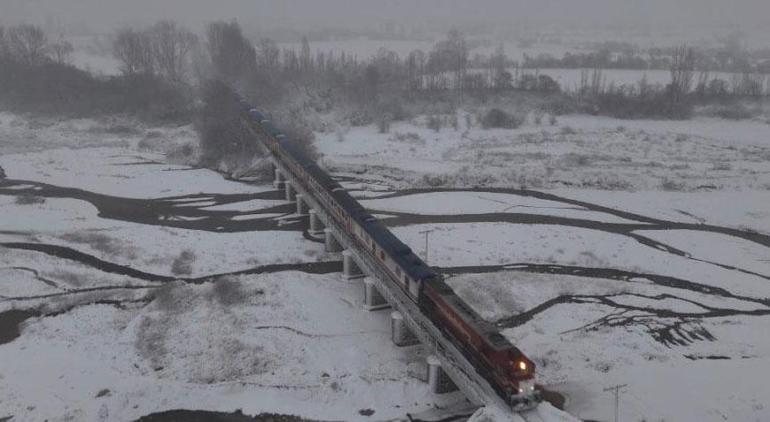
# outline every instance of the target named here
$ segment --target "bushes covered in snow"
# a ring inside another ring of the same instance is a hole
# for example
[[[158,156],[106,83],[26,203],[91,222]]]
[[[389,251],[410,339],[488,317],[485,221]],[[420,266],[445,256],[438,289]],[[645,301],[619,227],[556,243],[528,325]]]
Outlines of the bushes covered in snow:
[[[196,256],[194,252],[190,250],[185,250],[173,261],[171,270],[173,274],[179,276],[184,275],[188,275],[192,274],[193,270],[193,265],[196,260]]]
[[[42,204],[46,202],[45,198],[30,193],[27,193],[16,196],[15,203],[19,205],[29,205]]]
[[[514,113],[509,113],[497,108],[493,108],[485,113],[480,119],[482,126],[487,129],[494,128],[516,129],[522,125],[525,121],[524,116]]]
[[[149,369],[162,377],[187,382],[207,384],[239,380],[252,375],[263,373],[272,362],[272,355],[259,345],[249,344],[242,339],[242,321],[233,311],[236,306],[251,302],[251,297],[260,296],[259,291],[251,291],[244,288],[237,279],[225,279],[211,285],[194,286],[175,283],[156,290],[153,302],[134,320],[134,345]]]

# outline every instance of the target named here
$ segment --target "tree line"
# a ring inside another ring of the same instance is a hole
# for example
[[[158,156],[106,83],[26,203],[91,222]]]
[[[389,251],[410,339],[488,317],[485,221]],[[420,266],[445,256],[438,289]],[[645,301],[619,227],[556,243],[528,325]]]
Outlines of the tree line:
[[[236,21],[210,23],[203,34],[198,35],[172,21],[164,20],[143,28],[122,28],[112,35],[113,56],[120,62],[121,76],[98,78],[68,66],[73,46],[64,40],[51,41],[41,29],[28,25],[0,29],[0,59],[7,64],[0,72],[0,88],[4,92],[37,93],[26,97],[43,97],[48,90],[59,103],[87,98],[89,91],[98,93],[106,85],[129,87],[138,84],[148,87],[127,95],[128,99],[143,91],[145,99],[165,103],[150,91],[190,93],[210,79],[220,80],[252,96],[255,102],[270,107],[300,97],[320,112],[344,105],[363,112],[359,123],[370,123],[373,116],[386,114],[398,120],[403,103],[450,98],[454,104],[469,99],[483,101],[496,97],[515,96],[517,92],[545,93],[561,102],[556,108],[563,111],[586,111],[607,114],[679,118],[689,113],[673,111],[697,101],[706,101],[733,96],[767,96],[766,76],[755,72],[738,73],[726,81],[706,71],[696,72],[702,62],[699,50],[690,48],[672,48],[655,54],[671,73],[671,83],[664,85],[649,84],[644,78],[638,84],[620,85],[606,82],[603,71],[620,57],[632,58],[634,53],[627,45],[619,55],[608,47],[596,57],[564,56],[582,68],[592,64],[592,70],[584,70],[579,87],[565,89],[549,76],[532,70],[536,59],[525,56],[522,64],[508,57],[502,45],[489,55],[472,54],[468,41],[460,31],[452,30],[428,51],[415,50],[402,57],[384,47],[371,57],[362,58],[344,53],[313,51],[306,37],[298,49],[282,48],[272,39],[251,40]],[[44,70],[52,71],[52,65],[61,73],[37,84],[23,83]],[[631,110],[635,107],[642,111],[617,113],[618,109]],[[106,110],[126,109],[114,104]]]
[[[192,104],[190,91],[183,86],[152,75],[134,74],[106,77],[99,77],[70,64],[73,47],[70,42],[60,39],[52,39],[38,26],[23,24],[6,28],[0,25],[0,107],[15,111],[60,114],[78,117],[106,114],[123,113],[154,120],[183,120],[189,118]]]

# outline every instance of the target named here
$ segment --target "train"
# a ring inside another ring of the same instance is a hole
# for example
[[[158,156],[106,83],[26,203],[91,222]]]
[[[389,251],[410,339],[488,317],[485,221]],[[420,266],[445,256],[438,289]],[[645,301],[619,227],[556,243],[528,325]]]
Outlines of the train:
[[[273,125],[270,119],[249,104],[244,98],[237,96],[241,111],[241,119],[252,132],[291,173],[294,179],[320,202],[334,220],[361,249],[367,253],[394,285],[401,289],[464,355],[480,375],[486,379],[502,399],[516,412],[531,409],[542,401],[542,394],[535,384],[535,364],[497,330],[494,325],[486,321],[464,303],[439,275],[369,212],[295,143]]]

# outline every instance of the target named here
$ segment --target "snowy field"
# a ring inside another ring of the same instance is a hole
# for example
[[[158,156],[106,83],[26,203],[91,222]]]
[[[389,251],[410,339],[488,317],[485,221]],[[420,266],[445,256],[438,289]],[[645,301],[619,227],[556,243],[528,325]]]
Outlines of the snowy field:
[[[0,183],[0,319],[13,310],[30,310],[30,316],[20,327],[21,335],[0,346],[0,418],[13,417],[12,421],[129,421],[156,412],[180,408],[256,414],[264,412],[292,414],[318,420],[397,419],[410,414],[435,415],[474,412],[460,395],[433,396],[423,381],[425,357],[420,348],[395,348],[389,338],[389,313],[367,313],[362,310],[362,285],[341,279],[339,256],[327,256],[321,243],[305,240],[297,223],[289,222],[292,207],[266,186],[228,182],[214,172],[192,170],[177,178],[175,165],[157,164],[158,155],[134,149],[132,141],[111,148],[77,144],[75,132],[64,148],[40,152],[34,147],[0,157],[9,179]],[[130,220],[134,213],[117,213],[112,207],[167,212],[166,219],[154,214]],[[254,214],[273,228],[253,231],[242,216]],[[26,204],[17,199],[25,195],[41,199]],[[181,218],[194,211],[203,217]]]
[[[458,111],[458,128],[446,127],[437,132],[427,128],[424,119],[393,124],[389,133],[380,133],[371,127],[343,127],[318,135],[318,148],[327,155],[325,162],[336,171],[367,180],[364,167],[377,165],[390,188],[399,189],[416,186],[439,187],[518,187],[538,189],[573,188],[625,191],[674,191],[679,192],[720,191],[759,191],[763,196],[770,186],[770,125],[764,122],[749,121],[739,122],[708,118],[685,121],[622,120],[578,115],[558,117],[554,125],[549,125],[547,116],[539,125],[531,114],[527,123],[515,130],[482,130],[473,117]],[[751,192],[745,198],[755,198]]]
[[[613,420],[614,396],[603,389],[623,384],[619,420],[712,421],[729,420],[762,421],[770,418],[770,396],[762,376],[770,367],[770,340],[762,334],[770,316],[770,178],[770,126],[761,122],[737,122],[701,118],[686,122],[630,121],[584,116],[561,116],[555,126],[537,125],[532,118],[518,130],[484,130],[466,126],[461,112],[459,130],[446,128],[434,133],[420,121],[394,125],[385,135],[372,128],[355,128],[319,137],[328,166],[345,175],[344,184],[419,254],[425,257],[425,231],[430,231],[428,262],[446,275],[448,283],[483,317],[496,324],[538,364],[541,383],[567,397],[566,411],[584,420]]]
[[[582,116],[562,116],[554,126],[529,121],[517,130],[485,130],[467,126],[461,113],[459,129],[428,130],[422,119],[395,125],[384,135],[372,127],[339,129],[339,133],[319,133],[317,143],[326,166],[419,255],[425,256],[424,230],[431,230],[427,260],[474,309],[491,321],[538,364],[540,383],[567,398],[566,411],[582,419],[608,421],[613,419],[614,397],[603,389],[622,383],[621,421],[762,421],[770,419],[770,394],[764,386],[764,374],[770,367],[770,339],[762,335],[770,317],[770,148],[767,124],[700,119],[687,122],[628,121]],[[199,409],[228,412],[293,414],[315,420],[440,419],[474,412],[459,394],[434,396],[422,381],[424,356],[419,347],[398,349],[389,340],[389,314],[362,312],[362,285],[341,280],[339,256],[326,254],[320,242],[309,240],[292,206],[268,186],[229,181],[215,173],[169,163],[163,152],[194,138],[190,127],[122,129],[122,122],[81,120],[39,123],[5,113],[0,116],[0,164],[7,174],[0,187],[0,319],[14,310],[28,312],[18,330],[1,331],[0,358],[0,419],[13,415],[12,421],[131,420],[172,409]],[[545,421],[570,419],[547,405],[539,413]],[[478,413],[473,420],[496,420],[493,410]]]

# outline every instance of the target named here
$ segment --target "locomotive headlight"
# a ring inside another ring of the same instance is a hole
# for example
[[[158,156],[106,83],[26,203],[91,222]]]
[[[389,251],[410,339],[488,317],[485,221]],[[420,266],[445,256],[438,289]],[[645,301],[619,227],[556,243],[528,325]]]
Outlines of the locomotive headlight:
[[[519,361],[518,364],[518,368],[522,371],[527,371],[528,365],[527,367],[527,363],[523,361]]]
[[[519,394],[528,394],[532,393],[535,389],[535,385],[534,380],[526,380],[528,381],[523,381],[519,383]]]

